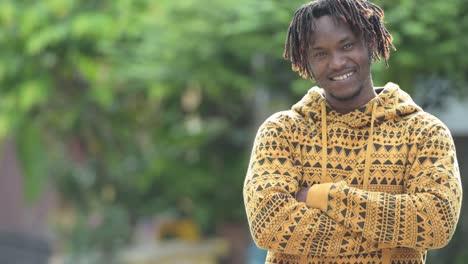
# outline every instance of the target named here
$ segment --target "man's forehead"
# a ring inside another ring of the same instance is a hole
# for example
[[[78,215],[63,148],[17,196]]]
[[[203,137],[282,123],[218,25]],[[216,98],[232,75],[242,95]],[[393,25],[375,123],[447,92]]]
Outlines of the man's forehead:
[[[353,30],[350,24],[346,21],[329,16],[330,17],[321,17],[313,22],[313,25],[311,25],[310,36],[310,42],[313,43],[318,40],[329,39],[334,39],[340,41],[347,38],[354,38],[360,35],[357,30]]]

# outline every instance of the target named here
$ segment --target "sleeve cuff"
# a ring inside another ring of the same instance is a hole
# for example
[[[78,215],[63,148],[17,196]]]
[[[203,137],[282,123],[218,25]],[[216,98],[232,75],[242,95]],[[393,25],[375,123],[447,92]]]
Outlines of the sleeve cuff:
[[[321,211],[326,212],[327,208],[328,200],[328,194],[330,190],[331,186],[335,183],[324,183],[322,184],[316,184],[311,187],[308,191],[307,195],[306,204],[311,207],[316,209],[320,209]]]

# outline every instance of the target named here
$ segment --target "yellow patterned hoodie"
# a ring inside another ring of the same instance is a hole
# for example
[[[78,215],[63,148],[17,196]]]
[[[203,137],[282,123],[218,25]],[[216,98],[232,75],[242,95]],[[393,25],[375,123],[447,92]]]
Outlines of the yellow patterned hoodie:
[[[244,186],[244,200],[252,236],[259,247],[268,250],[266,263],[290,264],[367,263],[425,263],[426,250],[444,247],[452,237],[459,217],[462,194],[459,172],[453,140],[447,127],[438,119],[423,111],[395,84],[389,83],[384,87],[377,90],[378,96],[362,107],[346,114],[340,114],[329,107],[324,98],[322,89],[314,87],[291,110],[277,113],[266,120],[260,127],[256,137]],[[297,201],[295,197],[300,188],[314,186],[308,194],[307,203]]]

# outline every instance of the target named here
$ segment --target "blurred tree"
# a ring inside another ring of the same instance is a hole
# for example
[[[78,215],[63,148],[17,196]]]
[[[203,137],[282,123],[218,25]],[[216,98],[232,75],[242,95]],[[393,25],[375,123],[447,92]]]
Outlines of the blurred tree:
[[[287,98],[290,105],[312,85],[306,80],[300,80],[281,57],[286,32],[293,12],[303,1],[258,0],[186,0],[182,1],[118,0],[111,1],[49,0],[34,2],[22,0],[5,0],[0,3],[0,137],[14,136],[19,144],[29,198],[34,198],[49,175],[57,184],[62,194],[88,218],[108,207],[118,219],[112,225],[110,217],[103,217],[102,227],[133,223],[137,217],[176,207],[188,198],[194,206],[178,210],[194,217],[207,233],[214,231],[216,223],[243,221],[242,184],[255,128],[264,116],[257,104],[262,91],[274,98]],[[461,89],[466,81],[468,55],[461,53],[461,48],[468,46],[468,36],[460,34],[468,29],[466,0],[448,0],[443,2],[406,0],[392,1],[376,1],[386,9],[388,27],[394,36],[398,52],[393,53],[388,70],[382,63],[374,64],[376,84],[392,81],[402,84],[403,89],[411,91],[417,79],[435,76],[452,81],[451,89]],[[103,231],[110,240],[124,241],[130,232],[125,228],[118,228],[121,232],[110,233]]]
[[[430,85],[439,87],[439,82],[424,82],[431,79],[449,80],[451,89],[462,92],[468,81],[468,55],[461,51],[468,46],[468,36],[460,33],[468,31],[468,0],[432,1],[414,1],[404,0],[392,1],[378,0],[374,2],[381,5],[385,11],[387,25],[394,38],[397,51],[393,53],[387,70],[382,64],[376,66],[376,76],[383,81],[391,81],[399,83],[403,89],[413,93],[416,82],[422,82],[426,85],[428,90],[434,89]]]
[[[16,139],[25,177],[25,188],[30,199],[37,197],[43,183],[51,178],[55,181],[63,197],[80,210],[78,216],[86,224],[97,212],[103,220],[97,226],[88,228],[89,235],[81,233],[83,225],[76,225],[65,231],[73,250],[86,252],[98,248],[109,253],[128,239],[129,221],[134,218],[134,207],[130,207],[140,198],[133,181],[144,168],[140,165],[141,145],[139,134],[144,129],[138,114],[140,91],[123,87],[112,75],[114,50],[124,43],[139,37],[142,23],[140,13],[144,11],[147,5],[145,1],[100,1],[50,0],[41,2],[21,1],[0,1],[0,43],[2,58],[0,65],[0,106],[0,138],[12,137]],[[131,193],[129,202],[123,198],[125,192]]]

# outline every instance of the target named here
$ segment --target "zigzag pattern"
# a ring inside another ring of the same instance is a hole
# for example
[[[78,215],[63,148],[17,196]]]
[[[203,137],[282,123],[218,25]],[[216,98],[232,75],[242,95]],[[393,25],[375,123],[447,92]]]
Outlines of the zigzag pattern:
[[[449,241],[458,220],[461,200],[461,186],[453,141],[447,128],[437,119],[421,111],[400,89],[386,88],[375,100],[378,106],[372,144],[367,146],[370,135],[371,108],[367,105],[343,116],[327,107],[327,149],[322,149],[321,116],[317,109],[324,99],[320,96],[308,96],[291,111],[280,112],[270,118],[260,127],[255,140],[244,188],[244,199],[252,235],[259,246],[268,250],[267,263],[289,264],[310,263],[382,263],[387,260],[398,264],[425,263],[426,249],[441,247]],[[308,208],[304,203],[298,203],[294,197],[300,188],[325,182],[335,182],[329,194],[328,208],[326,212]],[[371,148],[368,188],[363,191],[366,152],[367,147]],[[322,155],[325,150],[327,154],[327,164],[323,164]],[[326,175],[322,175],[322,166],[327,166]]]

